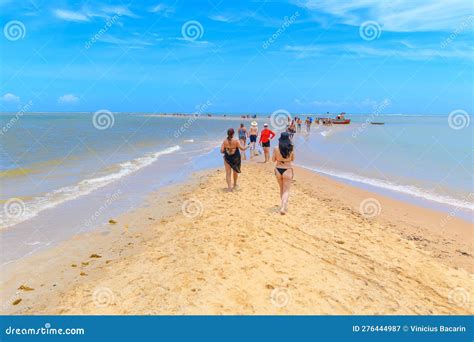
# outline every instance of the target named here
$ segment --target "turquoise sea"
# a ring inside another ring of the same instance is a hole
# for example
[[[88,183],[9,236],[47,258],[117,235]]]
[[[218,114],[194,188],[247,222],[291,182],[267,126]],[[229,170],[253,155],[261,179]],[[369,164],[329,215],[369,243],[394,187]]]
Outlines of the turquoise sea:
[[[112,216],[139,205],[146,195],[164,185],[179,182],[195,171],[222,165],[218,147],[228,127],[237,128],[240,122],[239,114],[195,117],[189,116],[164,117],[142,113],[112,113],[105,111],[100,113],[30,113],[26,114],[4,113],[0,115],[2,128],[0,153],[1,197],[3,208],[0,212],[3,242],[24,240],[24,248],[3,253],[3,262],[16,258],[79,232],[91,230],[107,221]],[[313,124],[309,133],[304,129],[294,137],[298,165],[352,184],[449,213],[472,221],[473,206],[473,133],[470,116],[464,116],[462,122],[454,122],[445,115],[417,115],[388,114],[384,115],[350,115],[351,124],[327,126]],[[258,114],[258,122],[270,122],[274,130],[281,130],[278,121],[266,114]],[[384,122],[384,125],[370,125],[371,121]]]

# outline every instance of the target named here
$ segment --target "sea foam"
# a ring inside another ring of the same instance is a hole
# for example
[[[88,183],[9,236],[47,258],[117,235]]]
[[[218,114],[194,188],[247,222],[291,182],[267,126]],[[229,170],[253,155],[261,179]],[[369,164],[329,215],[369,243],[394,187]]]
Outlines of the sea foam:
[[[74,185],[64,187],[57,189],[42,196],[33,199],[24,203],[22,210],[21,215],[7,215],[5,211],[0,214],[0,224],[3,228],[11,226],[27,220],[38,215],[42,211],[55,207],[65,202],[88,194],[96,190],[133,173],[151,164],[164,155],[173,153],[179,151],[182,147],[175,145],[154,153],[146,154],[145,156],[121,163],[117,165],[118,171],[104,175],[83,180]]]

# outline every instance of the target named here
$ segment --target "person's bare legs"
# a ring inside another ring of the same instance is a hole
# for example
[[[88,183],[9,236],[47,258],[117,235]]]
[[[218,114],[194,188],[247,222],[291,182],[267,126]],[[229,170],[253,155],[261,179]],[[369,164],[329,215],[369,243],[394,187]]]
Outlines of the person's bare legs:
[[[225,161],[224,162],[226,174],[226,180],[228,187],[228,191],[232,191],[232,177],[231,172],[232,174],[232,169],[230,165]]]
[[[282,214],[286,214],[288,210],[288,202],[290,191],[291,182],[293,177],[293,171],[294,170],[290,169],[286,171],[285,171],[283,175],[282,176],[282,187],[281,204],[280,213]]]
[[[264,147],[265,163],[269,161],[270,160],[269,155],[269,149],[268,147]]]
[[[283,182],[281,174],[276,170],[275,169],[275,174],[277,181],[279,185],[280,191],[280,199],[281,199],[283,192]]]
[[[238,173],[237,172],[233,170],[233,180],[234,182],[233,185],[234,190],[237,186]]]

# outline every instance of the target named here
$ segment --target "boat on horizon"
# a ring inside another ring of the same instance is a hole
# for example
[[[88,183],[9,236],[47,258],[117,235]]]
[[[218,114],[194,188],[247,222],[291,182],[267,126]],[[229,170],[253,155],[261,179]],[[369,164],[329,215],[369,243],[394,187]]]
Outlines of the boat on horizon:
[[[331,119],[331,123],[334,124],[350,124],[351,120],[350,119],[346,119],[345,116],[346,113],[344,112],[342,112],[338,115],[337,115],[336,119]]]

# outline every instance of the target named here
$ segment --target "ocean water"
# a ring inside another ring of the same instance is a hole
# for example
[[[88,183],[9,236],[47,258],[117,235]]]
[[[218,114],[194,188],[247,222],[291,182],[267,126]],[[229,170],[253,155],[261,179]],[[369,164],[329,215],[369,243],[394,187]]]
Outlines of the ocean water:
[[[1,205],[0,216],[2,247],[14,245],[16,248],[2,248],[1,262],[6,262],[30,253],[81,232],[92,230],[115,215],[140,205],[147,194],[167,184],[177,183],[196,171],[223,164],[218,148],[229,127],[237,128],[240,121],[236,115],[224,118],[162,117],[137,113],[102,113],[96,117],[91,113],[31,113],[17,117],[13,114],[0,114],[2,128],[0,153]],[[310,133],[303,132],[295,136],[297,164],[317,172],[378,191],[402,195],[404,200],[416,199],[425,201],[427,205],[471,219],[473,208],[473,138],[471,125],[454,130],[445,116],[378,115],[375,121],[383,121],[385,125],[370,125],[371,116],[353,115],[351,124],[346,126],[323,126],[313,125]],[[259,122],[274,122],[261,114]]]
[[[471,216],[474,209],[473,184],[473,131],[471,126],[456,129],[449,125],[448,118],[440,115],[426,116],[400,115],[378,115],[374,121],[385,122],[384,126],[367,124],[371,120],[371,116],[352,116],[351,125],[313,126],[311,134],[302,134],[295,139],[300,155],[299,164],[309,169],[341,179],[367,185],[372,189],[386,190],[421,199],[432,203],[438,208],[443,208],[450,212],[457,211],[465,218]]]

